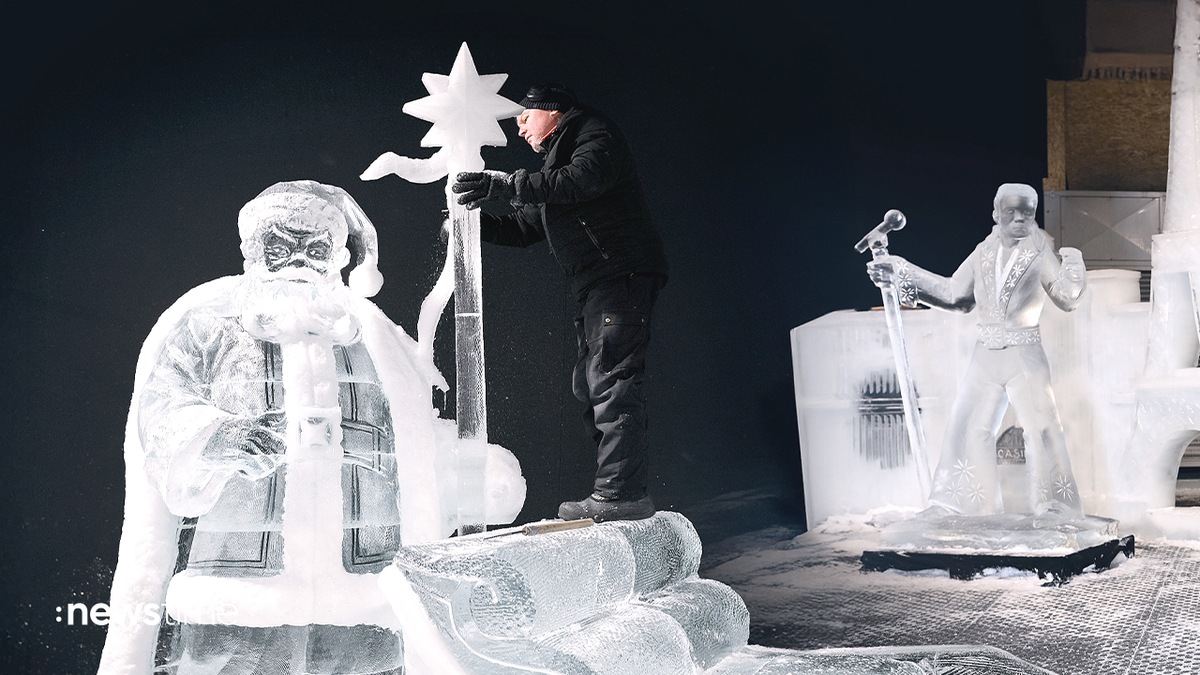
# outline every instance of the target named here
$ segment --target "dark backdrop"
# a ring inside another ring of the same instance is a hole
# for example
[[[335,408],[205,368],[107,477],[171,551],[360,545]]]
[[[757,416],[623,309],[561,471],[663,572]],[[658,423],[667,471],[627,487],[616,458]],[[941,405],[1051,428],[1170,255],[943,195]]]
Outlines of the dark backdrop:
[[[657,312],[648,386],[653,440],[651,490],[659,506],[692,515],[705,541],[771,525],[804,522],[788,334],[791,328],[833,310],[879,304],[852,245],[892,207],[906,212],[910,227],[893,238],[893,251],[948,273],[989,230],[992,193],[1001,181],[1040,182],[1045,173],[1044,79],[1074,77],[1083,51],[1083,1],[806,3],[751,0],[742,2],[440,3],[436,9],[403,2],[179,3],[118,2],[113,9],[30,9],[25,23],[7,23],[1,152],[4,190],[1,290],[3,325],[3,525],[0,529],[0,663],[8,673],[88,673],[97,664],[104,629],[55,622],[64,604],[105,602],[117,549],[123,499],[122,434],[139,346],[158,315],[185,291],[206,280],[241,271],[235,218],[239,207],[272,182],[308,178],[349,189],[378,227],[385,286],[375,301],[409,333],[441,263],[441,189],[389,178],[365,184],[356,177],[382,151],[428,157],[418,142],[430,125],[400,112],[403,103],[425,96],[421,72],[448,73],[460,42],[467,41],[481,73],[507,72],[504,96],[518,101],[529,83],[560,78],[622,125],[632,144],[674,270]],[[490,437],[519,456],[530,487],[522,521],[551,516],[558,501],[587,494],[594,458],[582,436],[566,379],[574,355],[573,300],[547,248],[484,248],[484,285]],[[483,150],[490,168],[537,167],[538,160],[507,123],[511,147]],[[453,382],[452,333],[441,331],[437,360]]]

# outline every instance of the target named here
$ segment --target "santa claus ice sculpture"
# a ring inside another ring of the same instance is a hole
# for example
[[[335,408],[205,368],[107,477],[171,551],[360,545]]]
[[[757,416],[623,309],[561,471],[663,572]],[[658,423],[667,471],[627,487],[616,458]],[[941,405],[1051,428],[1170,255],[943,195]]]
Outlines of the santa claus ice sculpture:
[[[160,317],[139,357],[126,438],[127,486],[126,517],[112,592],[112,616],[100,673],[146,673],[169,664],[177,675],[259,673],[267,663],[271,673],[394,673],[403,671],[403,644],[398,622],[379,589],[377,576],[401,547],[449,536],[456,520],[453,422],[436,419],[429,388],[442,379],[428,360],[418,357],[418,344],[367,299],[381,287],[375,227],[344,190],[307,180],[275,184],[243,207],[238,222],[246,273],[213,281],[191,290]],[[492,445],[484,472],[490,522],[511,522],[524,502],[524,484],[517,461],[506,449]],[[340,273],[350,260],[347,238],[356,238],[360,258],[346,287]]]

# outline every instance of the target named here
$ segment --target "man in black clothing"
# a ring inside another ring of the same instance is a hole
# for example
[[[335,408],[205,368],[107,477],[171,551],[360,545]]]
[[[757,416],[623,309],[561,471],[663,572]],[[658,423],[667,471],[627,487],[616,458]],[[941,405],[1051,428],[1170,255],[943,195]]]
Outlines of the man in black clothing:
[[[487,202],[509,202],[516,212],[499,217],[481,213],[481,239],[501,245],[527,246],[545,239],[567,275],[581,308],[575,323],[580,348],[571,386],[577,398],[586,403],[585,426],[598,447],[598,467],[592,495],[581,501],[562,503],[558,515],[566,520],[591,517],[597,521],[647,518],[656,511],[647,491],[647,418],[641,389],[654,304],[669,272],[660,237],[654,228],[628,145],[620,130],[603,114],[579,103],[570,88],[553,83],[531,87],[521,104],[525,109],[518,118],[519,133],[537,152],[546,154],[543,168],[537,172],[469,172],[459,174],[452,189],[469,209]]]

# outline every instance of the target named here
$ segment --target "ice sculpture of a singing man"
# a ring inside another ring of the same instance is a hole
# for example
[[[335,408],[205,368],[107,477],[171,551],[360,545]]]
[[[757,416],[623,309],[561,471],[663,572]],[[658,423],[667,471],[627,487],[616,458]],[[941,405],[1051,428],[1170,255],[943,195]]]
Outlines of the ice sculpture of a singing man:
[[[1004,511],[996,460],[996,433],[1010,401],[1024,433],[1032,512],[1058,511],[1064,515],[1082,515],[1078,489],[1073,476],[1050,379],[1050,369],[1041,342],[1039,319],[1047,296],[1065,312],[1077,308],[1086,289],[1086,272],[1080,251],[1063,246],[1061,264],[1051,248],[1052,241],[1034,221],[1039,196],[1032,187],[1022,184],[1003,184],[994,196],[994,228],[949,278],[926,271],[897,256],[885,256],[868,264],[868,273],[877,284],[893,281],[905,306],[924,305],[963,313],[978,309],[979,338],[954,402],[930,496],[931,505],[971,516]],[[1009,511],[1020,512],[1030,509],[1009,505]]]

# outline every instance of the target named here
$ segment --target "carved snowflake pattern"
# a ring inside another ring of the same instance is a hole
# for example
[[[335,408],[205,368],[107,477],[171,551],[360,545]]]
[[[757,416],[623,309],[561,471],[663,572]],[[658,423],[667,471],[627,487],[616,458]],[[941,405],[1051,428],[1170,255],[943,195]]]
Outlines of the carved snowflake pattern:
[[[945,491],[949,496],[953,498],[956,503],[962,501],[963,493],[963,486],[959,483],[952,483],[946,487]]]
[[[970,501],[976,504],[982,504],[985,496],[983,486],[978,483],[972,483],[965,493],[970,500]]]
[[[902,260],[898,262],[894,272],[894,278],[900,302],[903,306],[913,307],[917,306],[917,290],[910,266],[907,261]]]
[[[990,348],[998,348],[1004,345],[1005,330],[1002,326],[994,324],[981,325],[979,329],[979,335],[980,341]]]
[[[954,474],[961,479],[969,479],[973,478],[973,471],[974,467],[965,459],[958,459],[954,466]]]
[[[1072,480],[1068,477],[1064,475],[1059,475],[1054,482],[1054,493],[1063,500],[1068,502],[1073,500],[1075,487]]]
[[[1051,485],[1041,480],[1039,480],[1035,487],[1037,494],[1037,502],[1045,502],[1050,500],[1051,492]]]
[[[952,491],[954,487],[950,473],[947,470],[943,469],[937,472],[934,479],[933,487],[933,491],[937,492],[942,491]]]

